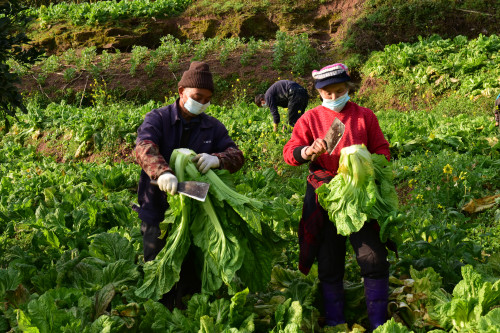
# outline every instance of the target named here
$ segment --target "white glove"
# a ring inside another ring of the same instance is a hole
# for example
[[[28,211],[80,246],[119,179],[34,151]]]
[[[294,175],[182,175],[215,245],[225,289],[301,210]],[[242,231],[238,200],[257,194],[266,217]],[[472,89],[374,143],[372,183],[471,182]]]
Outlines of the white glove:
[[[159,176],[159,177],[157,181],[159,187],[161,191],[167,192],[173,196],[176,192],[177,194],[177,189],[178,181],[175,175],[170,172],[166,172]]]
[[[218,168],[220,165],[219,157],[205,153],[201,153],[193,157],[192,161],[195,162],[197,167],[200,172],[204,174],[213,168]]]

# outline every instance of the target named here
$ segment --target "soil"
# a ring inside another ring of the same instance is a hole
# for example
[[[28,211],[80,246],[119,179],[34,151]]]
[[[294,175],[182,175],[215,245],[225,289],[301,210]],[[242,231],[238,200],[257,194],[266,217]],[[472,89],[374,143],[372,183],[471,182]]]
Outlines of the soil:
[[[47,133],[41,133],[36,139],[32,138],[26,143],[29,145],[36,146],[36,151],[43,155],[52,157],[56,162],[61,163],[67,162],[66,157],[67,151],[61,138],[53,138]],[[93,163],[99,163],[105,161],[111,161],[114,163],[124,162],[129,163],[136,163],[134,156],[133,148],[123,143],[118,145],[119,149],[114,151],[92,151],[88,154],[84,154],[81,158],[78,158],[79,161]]]
[[[412,198],[412,188],[410,188],[406,182],[401,184],[400,184],[395,188],[398,196],[400,206],[405,206]]]
[[[100,85],[104,79],[108,91],[117,99],[125,99],[139,102],[143,102],[151,99],[161,101],[177,92],[177,83],[189,66],[191,59],[187,58],[180,62],[180,69],[174,72],[169,69],[167,60],[160,63],[151,77],[144,71],[144,64],[139,65],[134,76],[129,75],[129,68],[130,54],[122,54],[121,59],[107,70],[102,72],[98,78],[94,78],[91,73],[84,71],[79,72],[75,78],[68,82],[64,77],[64,72],[69,66],[62,67],[58,72],[49,74],[43,83],[38,83],[35,75],[22,77],[19,87],[27,95],[39,93],[50,101],[57,101],[63,99],[70,103],[90,105],[95,79]],[[240,65],[240,53],[234,51],[224,64],[220,63],[215,54],[208,55],[203,61],[207,62],[214,77],[216,88],[214,103],[220,103],[231,100],[234,96],[233,87],[245,88],[248,100],[252,101],[254,95],[265,92],[266,88],[279,79],[289,79],[297,82],[314,94],[312,80],[306,75],[300,78],[285,70],[279,71],[272,68],[272,50],[263,50],[253,57],[249,64],[245,66]],[[36,74],[40,68],[33,67]]]

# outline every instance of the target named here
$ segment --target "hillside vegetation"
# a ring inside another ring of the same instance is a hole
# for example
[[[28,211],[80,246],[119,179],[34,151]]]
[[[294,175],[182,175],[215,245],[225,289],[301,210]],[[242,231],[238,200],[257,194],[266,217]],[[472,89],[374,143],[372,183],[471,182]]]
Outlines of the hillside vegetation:
[[[144,102],[153,99],[160,101],[171,91],[175,91],[177,79],[188,66],[191,59],[208,61],[216,76],[216,83],[222,101],[229,98],[230,83],[237,78],[250,85],[248,92],[249,101],[253,94],[262,92],[279,77],[296,80],[310,90],[310,70],[333,59],[347,63],[359,82],[361,77],[357,74],[370,51],[383,49],[385,45],[403,42],[418,42],[418,36],[429,37],[438,33],[444,40],[459,35],[472,38],[482,35],[500,34],[498,26],[499,5],[497,1],[374,1],[249,1],[235,2],[219,1],[197,1],[188,6],[188,2],[168,2],[181,10],[187,8],[183,13],[170,19],[133,16],[133,11],[128,11],[129,18],[76,24],[66,14],[63,21],[59,15],[65,10],[55,10],[54,18],[47,17],[34,20],[29,27],[34,44],[45,47],[48,52],[64,59],[53,59],[42,66],[35,66],[34,73],[25,73],[22,84],[26,92],[38,94],[51,100],[60,100],[62,96],[87,103],[92,79],[105,80],[112,95]],[[286,49],[279,37],[298,38],[299,34],[305,34],[307,40]],[[74,62],[83,51],[79,65]],[[169,50],[164,50],[167,43]]]

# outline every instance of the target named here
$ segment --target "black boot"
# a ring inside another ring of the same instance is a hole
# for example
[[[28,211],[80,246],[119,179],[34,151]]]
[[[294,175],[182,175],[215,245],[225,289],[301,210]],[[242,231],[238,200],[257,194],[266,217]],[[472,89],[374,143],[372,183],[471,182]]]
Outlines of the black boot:
[[[385,323],[387,319],[388,293],[388,279],[372,279],[364,278],[365,296],[366,300],[367,310],[369,320],[372,330]]]
[[[343,282],[332,284],[321,282],[323,292],[324,306],[326,314],[326,318],[325,323],[328,326],[334,326],[345,323],[344,312],[344,293]]]

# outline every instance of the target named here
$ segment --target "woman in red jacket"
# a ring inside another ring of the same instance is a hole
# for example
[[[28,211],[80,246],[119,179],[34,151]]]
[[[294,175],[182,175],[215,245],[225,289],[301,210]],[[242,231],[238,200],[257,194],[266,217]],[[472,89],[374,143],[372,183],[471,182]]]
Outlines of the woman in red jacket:
[[[299,229],[299,242],[300,248],[299,269],[306,275],[317,258],[318,264],[318,272],[323,294],[327,326],[334,326],[345,322],[343,311],[344,305],[343,279],[345,267],[346,237],[338,234],[334,224],[330,221],[327,213],[318,202],[315,190],[324,183],[328,183],[337,173],[341,149],[355,144],[364,144],[371,153],[382,154],[390,158],[389,145],[381,130],[374,112],[351,102],[348,94],[351,84],[347,67],[343,64],[337,63],[312,72],[316,87],[323,100],[322,104],[308,111],[296,122],[291,138],[284,147],[283,151],[285,162],[293,166],[309,163],[310,174],[307,178],[307,186]],[[353,248],[364,279],[365,294],[370,324],[373,329],[385,322],[387,314],[389,266],[386,247],[379,239],[377,221],[366,222],[361,230],[348,236]],[[345,131],[340,141],[331,154],[325,154],[327,147],[323,138],[336,117],[345,125]]]

